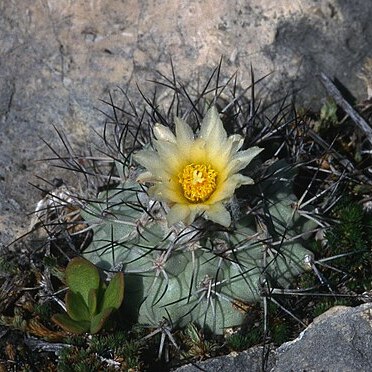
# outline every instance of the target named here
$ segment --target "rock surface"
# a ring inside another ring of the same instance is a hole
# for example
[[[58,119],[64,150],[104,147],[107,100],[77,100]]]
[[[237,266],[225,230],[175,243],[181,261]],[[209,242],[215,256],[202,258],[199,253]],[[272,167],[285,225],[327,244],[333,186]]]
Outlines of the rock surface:
[[[265,367],[265,370],[269,370],[272,368],[274,359],[274,353],[271,351],[264,360],[263,355],[263,347],[253,347],[248,350],[240,353],[232,353],[228,355],[197,363],[185,365],[175,370],[175,372],[195,372],[206,371],[210,372],[214,371],[233,372],[261,372]],[[263,361],[266,359],[266,362]]]
[[[293,341],[284,344],[277,349],[277,361],[276,366],[270,372],[285,372],[289,371],[298,372],[306,371],[349,372],[365,372],[372,371],[372,304],[368,303],[355,308],[343,307],[334,307],[314,320],[312,324],[302,332],[300,336]]]
[[[252,0],[220,1],[217,7],[215,1],[150,1],[140,0],[82,1],[29,0],[26,5],[22,2],[4,1],[0,3],[0,188],[1,243],[6,243],[27,230],[30,212],[41,197],[40,191],[28,184],[44,185],[36,176],[40,176],[51,182],[54,177],[67,178],[62,170],[51,169],[50,164],[39,160],[53,155],[41,138],[57,148],[63,148],[52,125],[66,133],[74,148],[82,149],[90,147],[92,128],[100,130],[104,117],[94,108],[101,105],[98,99],[106,99],[109,91],[119,86],[129,91],[134,102],[141,105],[141,98],[135,88],[135,83],[139,84],[146,94],[155,88],[145,80],[156,78],[155,70],[170,76],[170,57],[180,79],[191,82],[196,76],[207,77],[223,55],[223,73],[228,76],[238,70],[239,81],[244,86],[249,85],[251,64],[257,77],[272,73],[261,85],[263,95],[282,96],[294,89],[301,88],[300,99],[319,104],[319,99],[323,93],[313,76],[322,69],[331,76],[335,76],[357,96],[364,97],[366,90],[365,82],[356,77],[372,47],[370,16],[372,12],[372,2],[361,1],[331,0],[327,1],[305,0]]]

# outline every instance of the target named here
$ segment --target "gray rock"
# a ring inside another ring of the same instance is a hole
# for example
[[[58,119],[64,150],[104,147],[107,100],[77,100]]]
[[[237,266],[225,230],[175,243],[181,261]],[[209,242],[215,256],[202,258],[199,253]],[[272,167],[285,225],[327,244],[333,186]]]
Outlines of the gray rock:
[[[319,105],[319,93],[323,89],[316,76],[319,72],[324,72],[330,76],[337,78],[338,82],[359,97],[357,92],[365,94],[365,88],[361,87],[358,76],[363,63],[370,54],[365,48],[371,41],[370,35],[372,31],[370,19],[372,12],[372,8],[362,10],[366,3],[362,0],[352,1],[340,0],[336,1],[308,2],[310,7],[299,16],[291,19],[280,19],[277,24],[275,37],[272,43],[263,48],[265,56],[272,60],[276,70],[280,70],[282,74],[282,81],[277,84],[287,90],[292,86],[293,90],[300,90],[299,95],[301,99],[314,107]]]
[[[263,367],[267,370],[273,366],[273,352],[269,352],[268,355],[264,356],[264,351],[262,347],[253,347],[248,350],[240,353],[232,353],[226,356],[223,356],[197,363],[185,365],[175,370],[175,372],[198,372],[202,371],[211,372],[217,371],[230,372],[261,372]]]
[[[277,361],[275,366],[270,372],[289,372],[287,371],[300,372],[322,371],[329,372],[367,372],[372,371],[372,304],[368,303],[355,308],[343,307],[334,307],[314,320],[312,324],[304,330],[298,338],[293,341],[284,344],[277,349]]]

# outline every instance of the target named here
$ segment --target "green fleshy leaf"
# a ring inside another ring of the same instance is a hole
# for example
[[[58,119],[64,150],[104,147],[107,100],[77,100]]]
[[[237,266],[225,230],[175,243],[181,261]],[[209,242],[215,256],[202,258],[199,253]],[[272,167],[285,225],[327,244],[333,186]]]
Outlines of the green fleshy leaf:
[[[107,308],[92,318],[90,328],[90,333],[93,334],[98,333],[102,328],[114,309],[115,308]]]
[[[115,309],[119,308],[123,300],[124,296],[124,274],[121,272],[114,275],[111,280],[107,288],[104,293],[103,300],[101,307],[101,311],[111,307]]]
[[[57,314],[54,314],[51,319],[56,324],[64,330],[71,333],[80,334],[88,332],[90,328],[90,322],[84,321],[77,321],[72,319],[65,313],[61,313]]]
[[[83,298],[85,303],[88,304],[89,293],[91,289],[98,289],[100,284],[100,277],[98,269],[92,263],[85,259],[80,257],[76,257],[71,260],[67,266],[65,275],[67,284],[72,292],[79,293],[81,294]]]
[[[65,298],[66,309],[68,314],[71,318],[72,319],[78,321],[90,321],[91,317],[87,304],[80,293],[75,293],[71,291],[67,291]]]
[[[96,315],[97,307],[97,293],[98,293],[97,289],[92,288],[89,292],[88,299],[88,307],[91,317],[95,315]]]

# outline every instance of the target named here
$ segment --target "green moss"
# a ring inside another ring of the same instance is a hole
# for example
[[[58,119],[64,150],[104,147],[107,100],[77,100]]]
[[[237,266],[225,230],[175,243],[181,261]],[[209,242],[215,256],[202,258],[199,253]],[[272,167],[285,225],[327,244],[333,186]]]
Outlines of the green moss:
[[[280,322],[278,322],[270,327],[271,338],[273,343],[277,345],[281,345],[283,343],[289,340],[291,336],[291,328],[289,324],[284,320],[280,320]]]
[[[247,349],[252,346],[256,345],[258,343],[262,340],[262,328],[255,327],[244,333],[237,333],[230,336],[226,338],[226,344],[229,349],[233,351],[242,351]]]
[[[345,199],[334,212],[333,215],[337,218],[339,222],[333,226],[330,230],[326,232],[326,238],[328,241],[329,247],[333,254],[338,254],[353,251],[361,251],[367,249],[367,237],[364,224],[363,226],[364,213],[361,205],[357,204],[349,199]]]
[[[120,366],[121,370],[133,369],[138,370],[141,365],[141,343],[137,340],[132,340],[128,333],[120,330],[107,335],[93,335],[90,339],[86,339],[80,336],[74,336],[69,340],[74,346],[64,348],[59,356],[58,371],[71,371],[75,372],[88,371],[99,371],[97,370],[112,371],[117,370],[115,368]],[[117,360],[118,364],[116,367],[109,363]]]
[[[93,372],[101,370],[110,371],[114,371],[101,362],[99,356],[86,350],[75,347],[65,347],[61,352],[59,356],[59,361],[57,369],[58,372]]]
[[[33,310],[35,315],[37,315],[43,318],[45,318],[50,319],[53,313],[53,310],[50,302],[46,302],[44,303],[39,303],[35,304],[35,306]]]
[[[331,298],[332,299],[327,299],[316,303],[312,311],[312,314],[314,318],[322,314],[331,308],[335,306],[348,306],[351,304],[349,299],[340,299],[336,300]]]
[[[333,217],[337,218],[337,222],[326,232],[326,238],[328,242],[326,256],[344,255],[344,257],[337,258],[331,263],[348,273],[347,287],[351,290],[359,293],[371,289],[372,279],[369,272],[372,265],[372,256],[371,252],[372,240],[372,216],[364,211],[362,206],[354,200],[350,198],[345,198],[335,209],[333,213]],[[331,273],[330,276],[332,281],[337,284],[340,279],[336,273]]]
[[[16,274],[17,270],[17,267],[15,262],[11,261],[5,257],[0,256],[0,273],[11,274]]]
[[[336,103],[333,99],[329,98],[327,100],[321,108],[319,118],[320,116],[320,119],[321,125],[326,127],[334,125],[338,123],[337,110],[337,105]]]

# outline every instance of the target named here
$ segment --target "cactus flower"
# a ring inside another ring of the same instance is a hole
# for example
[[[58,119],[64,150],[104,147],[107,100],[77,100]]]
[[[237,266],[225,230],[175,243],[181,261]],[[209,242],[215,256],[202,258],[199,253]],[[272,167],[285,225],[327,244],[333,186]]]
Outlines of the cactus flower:
[[[226,227],[231,224],[231,216],[224,204],[231,199],[236,189],[242,185],[253,184],[253,179],[238,173],[248,165],[263,149],[258,147],[252,147],[244,151],[240,151],[244,141],[243,137],[236,134],[228,136],[224,128],[216,108],[212,106],[201,123],[199,133],[195,136],[190,126],[180,118],[175,117],[175,134],[166,126],[159,124],[154,125],[154,132],[155,138],[153,142],[154,148],[141,150],[133,158],[147,170],[138,176],[138,182],[149,182],[153,184],[148,191],[151,198],[167,203],[170,209],[167,215],[167,221],[169,226],[181,221],[188,225],[192,223],[197,216],[201,215],[205,218]]]

